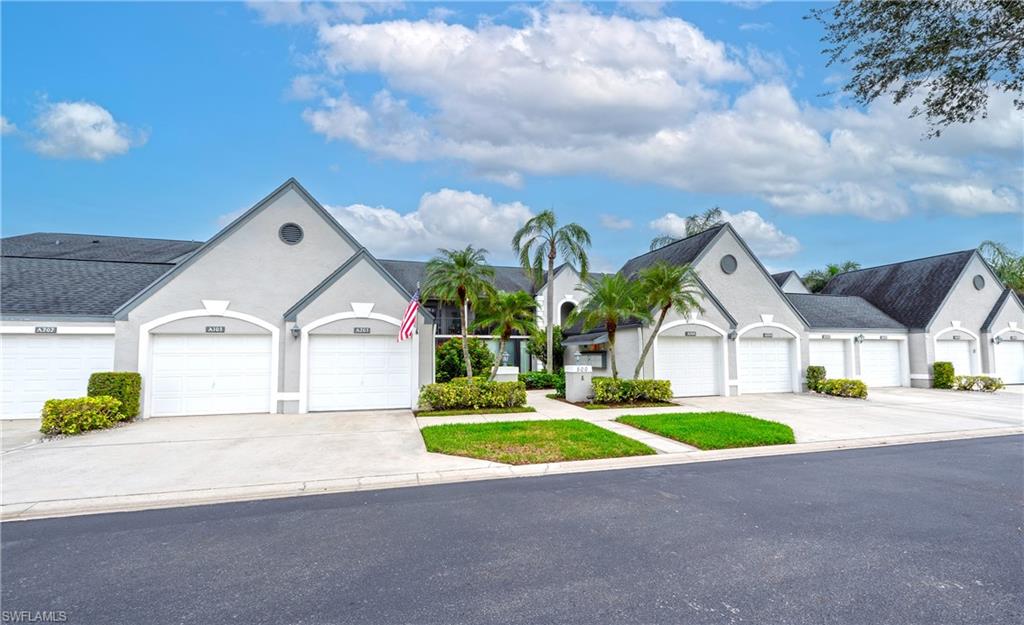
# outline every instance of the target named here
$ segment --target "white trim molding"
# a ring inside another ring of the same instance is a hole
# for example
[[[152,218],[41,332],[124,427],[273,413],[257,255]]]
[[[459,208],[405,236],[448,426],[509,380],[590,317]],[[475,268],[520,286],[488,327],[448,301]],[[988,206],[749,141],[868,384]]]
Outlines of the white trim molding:
[[[278,397],[280,348],[280,332],[278,327],[256,316],[240,312],[227,310],[227,302],[216,300],[203,300],[204,308],[181,311],[160,317],[140,325],[139,332],[138,359],[138,369],[143,377],[143,418],[149,418],[152,404],[150,379],[152,362],[150,356],[151,330],[177,320],[199,317],[222,317],[236,319],[247,322],[267,330],[270,334],[271,346],[271,363],[268,384],[268,412],[276,412]],[[219,305],[223,302],[223,308]]]
[[[952,321],[951,326],[938,331],[932,335],[932,344],[933,349],[932,358],[932,363],[936,362],[939,337],[947,333],[958,332],[968,335],[974,343],[972,350],[972,366],[973,370],[969,374],[974,375],[983,370],[981,358],[981,343],[979,335],[963,327],[960,321]]]
[[[298,399],[299,405],[299,413],[304,414],[308,412],[309,389],[309,342],[310,332],[322,326],[339,320],[352,319],[372,319],[388,323],[397,327],[401,328],[401,320],[387,315],[370,312],[374,304],[358,304],[352,303],[354,310],[350,311],[330,314],[307,323],[301,328],[300,346],[299,383]],[[419,374],[418,360],[419,356],[419,332],[417,326],[411,339],[411,371],[410,406],[415,408],[418,398]]]
[[[78,326],[55,323],[47,323],[43,322],[37,324],[12,326],[4,325],[0,326],[0,334],[38,334],[42,336],[57,334],[111,335],[115,334],[115,328],[113,325],[107,326]],[[36,327],[40,327],[55,328],[56,332],[36,332]]]
[[[659,339],[666,331],[680,326],[693,325],[707,328],[719,334],[721,365],[718,375],[719,396],[728,396],[729,385],[730,381],[728,375],[728,331],[710,322],[692,316],[685,319],[673,321],[663,325],[660,329],[652,347],[654,379],[659,379]],[[643,348],[642,335],[639,348]]]
[[[800,333],[792,328],[783,324],[772,321],[773,315],[761,314],[762,321],[749,324],[737,330],[735,345],[737,369],[739,383],[737,387],[737,395],[742,394],[743,376],[740,369],[741,357],[741,345],[744,334],[753,329],[761,327],[778,328],[790,334],[794,343],[792,370],[791,372],[792,392],[797,393],[802,392],[801,371],[801,348]]]

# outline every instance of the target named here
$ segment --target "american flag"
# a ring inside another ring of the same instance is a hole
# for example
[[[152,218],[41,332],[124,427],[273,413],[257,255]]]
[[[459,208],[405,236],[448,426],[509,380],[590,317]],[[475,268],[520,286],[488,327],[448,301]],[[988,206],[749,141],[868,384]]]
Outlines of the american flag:
[[[401,322],[400,331],[398,337],[399,342],[412,337],[414,333],[416,317],[420,304],[420,291],[418,286],[409,302]]]

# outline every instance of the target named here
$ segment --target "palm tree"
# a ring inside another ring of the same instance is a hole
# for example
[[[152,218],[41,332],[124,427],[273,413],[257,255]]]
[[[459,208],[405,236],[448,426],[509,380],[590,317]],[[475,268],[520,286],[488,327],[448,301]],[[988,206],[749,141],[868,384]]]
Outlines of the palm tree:
[[[654,342],[669,311],[673,309],[681,316],[685,317],[695,311],[703,311],[699,301],[704,297],[696,274],[689,265],[674,265],[661,261],[640,271],[639,276],[640,287],[647,299],[648,307],[659,311],[656,323],[645,344],[634,372],[634,380],[639,378],[646,358]]]
[[[554,291],[553,287],[555,260],[559,255],[572,266],[577,269],[581,280],[586,280],[589,270],[589,262],[587,251],[591,243],[591,238],[586,229],[575,223],[570,223],[558,228],[557,219],[553,211],[545,210],[527,221],[515,234],[512,240],[513,249],[519,257],[522,267],[537,285],[544,283],[544,270],[546,265],[547,290],[546,297],[546,331],[547,351],[546,370],[553,373],[553,339]]]
[[[618,274],[608,274],[598,278],[592,278],[580,286],[587,296],[570,315],[569,322],[573,324],[581,320],[584,329],[594,329],[603,324],[607,333],[612,373],[612,378],[618,378],[618,373],[615,354],[615,339],[617,327],[622,320],[633,317],[649,321],[650,316],[640,282],[630,280]]]
[[[1004,244],[988,240],[979,245],[979,250],[1003,284],[1020,294],[1024,294],[1024,256],[1016,253]]]
[[[720,224],[724,221],[722,208],[716,206],[697,214],[693,214],[685,218],[685,237],[689,237],[705,231]],[[650,245],[651,252],[661,248],[680,240],[682,238],[669,235],[663,235],[653,238]]]
[[[536,303],[531,295],[523,291],[508,292],[498,291],[481,301],[476,313],[473,329],[488,328],[499,335],[498,355],[490,375],[490,381],[495,378],[507,343],[514,332],[524,335],[530,334],[536,328]]]
[[[425,280],[422,288],[425,298],[434,298],[441,302],[456,303],[460,306],[462,346],[467,378],[472,378],[473,374],[468,345],[468,316],[470,304],[476,305],[478,301],[494,292],[493,281],[494,269],[485,263],[486,249],[478,249],[469,244],[465,249],[459,250],[438,249],[439,255],[429,260],[425,270]]]
[[[820,292],[831,279],[837,275],[858,269],[862,266],[857,262],[848,260],[840,264],[832,263],[828,264],[824,270],[817,269],[809,271],[804,275],[802,279],[805,285],[813,293]]]

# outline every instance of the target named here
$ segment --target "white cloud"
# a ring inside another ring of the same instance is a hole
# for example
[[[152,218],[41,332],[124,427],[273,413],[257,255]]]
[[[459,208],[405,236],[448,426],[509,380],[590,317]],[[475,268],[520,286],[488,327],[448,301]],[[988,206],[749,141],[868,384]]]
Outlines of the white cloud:
[[[512,261],[510,243],[513,233],[534,214],[521,202],[499,203],[484,195],[444,188],[436,192],[423,194],[416,210],[404,214],[390,208],[354,204],[346,206],[327,206],[329,212],[377,257],[413,258],[430,256],[439,248],[462,248],[468,244],[489,249],[488,259],[493,261]]]
[[[0,116],[0,135],[6,135],[15,132],[17,129],[16,125],[8,120],[5,116]]]
[[[321,97],[326,97],[326,93],[321,85],[321,79],[317,76],[306,74],[302,74],[293,78],[286,93],[288,99],[304,101],[305,100],[312,100]]]
[[[752,22],[748,23],[743,23],[739,25],[739,30],[744,31],[765,31],[769,30],[773,28],[773,24],[770,22]]]
[[[669,186],[691,192],[751,194],[779,209],[797,213],[853,214],[875,219],[892,219],[942,204],[918,190],[970,180],[972,186],[993,191],[1018,184],[1024,120],[1007,94],[991,94],[989,117],[964,128],[949,128],[940,139],[923,141],[924,122],[907,118],[911,104],[876,103],[864,111],[798,102],[784,83],[790,73],[781,54],[754,49],[741,51],[709,38],[689,22],[665,16],[639,18],[595,13],[584,6],[547,5],[522,8],[526,18],[520,27],[483,20],[474,27],[440,21],[392,19],[363,25],[326,18],[318,23],[315,45],[326,75],[333,80],[352,74],[379,74],[384,86],[369,98],[356,97],[335,87],[302,113],[313,130],[331,140],[349,142],[375,155],[407,161],[447,160],[462,163],[476,176],[519,187],[528,175],[596,174]],[[991,210],[981,206],[957,209],[963,213]]]
[[[622,218],[609,214],[602,214],[600,217],[600,222],[602,226],[610,230],[614,230],[618,231],[625,230],[632,228],[633,224],[631,220],[626,218]]]
[[[627,0],[618,3],[619,7],[627,12],[643,17],[652,18],[661,16],[666,4],[665,2],[634,0]]]
[[[109,111],[94,103],[83,101],[46,103],[34,123],[37,133],[31,144],[32,148],[41,155],[56,158],[81,158],[100,161],[109,157],[126,153],[130,148],[144,144],[147,139],[146,134],[116,121]]]
[[[729,222],[757,255],[772,258],[788,257],[800,251],[801,247],[797,238],[784,232],[774,224],[765,220],[759,213],[749,210],[733,213],[722,210],[722,216],[725,221]],[[650,222],[650,227],[661,233],[680,238],[686,236],[686,218],[673,212],[670,212]]]
[[[966,216],[978,214],[1011,213],[1022,212],[1022,203],[1020,194],[1007,187],[995,189],[988,187],[965,183],[958,184],[929,183],[913,186],[914,192],[929,200],[933,206],[945,211]]]
[[[391,14],[404,8],[404,4],[400,2],[310,2],[294,0],[275,0],[259,1],[249,0],[247,3],[250,8],[259,14],[264,23],[296,25],[301,24],[317,24],[338,20],[360,23],[370,16]]]

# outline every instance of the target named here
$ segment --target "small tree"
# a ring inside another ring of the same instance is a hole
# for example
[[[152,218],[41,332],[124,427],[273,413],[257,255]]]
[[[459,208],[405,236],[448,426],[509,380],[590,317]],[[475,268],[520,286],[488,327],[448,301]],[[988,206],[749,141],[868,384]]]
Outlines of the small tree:
[[[473,364],[468,349],[468,327],[469,305],[474,304],[481,298],[489,295],[495,290],[492,283],[494,276],[494,269],[485,263],[486,249],[477,249],[469,244],[464,250],[439,249],[439,255],[428,261],[425,272],[425,284],[421,287],[426,298],[434,298],[442,302],[457,303],[460,307],[461,334],[466,377],[473,378]]]
[[[685,218],[685,238],[698,234],[723,223],[724,219],[723,212],[720,207],[715,206],[700,213],[690,215]],[[663,235],[653,238],[650,245],[651,252],[681,240],[681,237],[669,235]]]
[[[1018,254],[1004,244],[993,241],[985,241],[980,245],[979,250],[1003,284],[1020,294],[1024,294],[1024,255]]]
[[[530,335],[526,347],[527,353],[531,356],[536,358],[542,363],[547,364],[547,337],[545,329],[535,329]],[[563,358],[564,354],[563,341],[563,329],[559,326],[553,327],[552,339],[553,357],[554,361],[552,369],[556,371],[563,367]]]
[[[475,338],[470,339],[464,344],[461,338],[456,337],[450,339],[439,346],[436,351],[435,362],[435,377],[437,382],[447,382],[464,374],[466,370],[466,364],[464,360],[464,353],[469,353],[471,361],[472,368],[478,371],[485,371],[494,364],[494,355],[482,340]]]
[[[657,320],[646,341],[634,372],[634,379],[639,379],[644,363],[669,311],[674,309],[680,316],[685,317],[694,311],[702,311],[700,300],[704,297],[695,273],[689,265],[673,265],[661,261],[639,272],[640,289],[647,300],[647,307],[658,311]]]
[[[838,264],[834,263],[828,264],[824,270],[817,269],[809,271],[802,277],[805,286],[813,293],[820,292],[834,276],[859,269],[861,265],[857,262],[848,260]]]
[[[586,295],[584,300],[570,315],[569,322],[574,324],[577,320],[582,321],[583,330],[598,328],[603,325],[608,337],[612,377],[618,379],[618,374],[615,351],[615,342],[617,327],[622,321],[632,317],[643,320],[649,320],[650,316],[642,290],[639,282],[630,280],[618,274],[609,274],[598,278],[592,278],[580,286]]]
[[[477,310],[476,319],[473,325],[474,329],[487,328],[499,335],[498,355],[491,371],[490,380],[495,378],[506,345],[513,333],[517,332],[524,335],[529,334],[536,329],[536,303],[531,295],[523,291],[510,292],[498,291],[486,299],[481,300]]]

